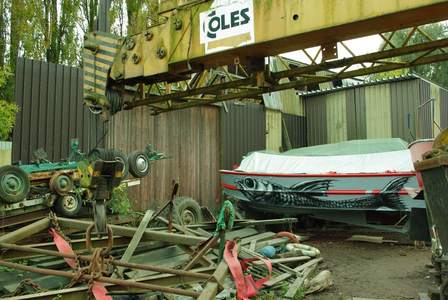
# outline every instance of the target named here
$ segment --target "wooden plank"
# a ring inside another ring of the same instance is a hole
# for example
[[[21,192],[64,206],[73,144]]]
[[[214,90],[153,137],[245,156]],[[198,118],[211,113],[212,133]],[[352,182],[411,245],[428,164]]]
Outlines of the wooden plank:
[[[191,258],[191,259],[184,268],[183,270],[187,271],[188,270],[192,268],[210,249],[212,247],[213,247],[218,240],[218,237],[216,236],[211,238],[210,239],[206,244],[204,244],[194,257]]]
[[[308,256],[298,256],[294,257],[286,258],[270,259],[271,264],[282,264],[286,263],[299,262],[308,261],[312,258]],[[253,263],[257,265],[263,265],[265,264],[261,261],[257,261]]]
[[[218,265],[218,266],[216,270],[213,274],[213,276],[216,280],[216,282],[210,281],[207,283],[204,289],[201,294],[198,298],[198,300],[210,300],[215,299],[217,293],[219,288],[219,285],[223,285],[222,284],[229,271],[228,266],[224,260]]]
[[[135,250],[139,244],[153,214],[153,211],[149,210],[145,212],[145,214],[137,229],[137,230],[132,238],[132,239],[120,260],[120,261],[125,262],[129,262],[130,259],[133,255]],[[123,274],[124,267],[118,267],[117,272],[121,277]]]
[[[270,239],[275,236],[276,236],[276,233],[270,232],[264,232],[245,238],[241,239],[240,243],[238,244],[243,245],[250,244],[252,241],[257,240],[255,241],[260,241],[268,239]]]
[[[143,232],[142,240],[153,240],[165,242],[173,244],[181,244],[185,245],[194,246],[206,240],[206,238],[180,234],[160,232],[147,229]],[[75,228],[83,230],[87,229],[94,222],[87,221],[77,220],[65,218],[58,218],[59,222],[63,227],[67,228]],[[137,230],[135,227],[128,227],[116,225],[110,225],[115,235],[128,236],[132,237]]]
[[[250,243],[249,250],[251,251],[255,251],[257,242],[257,240],[252,240]]]
[[[289,299],[294,299],[294,298],[298,291],[303,285],[306,279],[313,273],[314,273],[317,267],[317,264],[313,264],[315,265],[310,266],[303,274],[296,279],[293,284],[289,286],[287,293],[284,296],[284,298]]]
[[[200,257],[198,262],[204,267],[216,265],[212,260],[205,256],[201,256],[203,257]],[[180,248],[190,255],[190,256],[194,254],[195,251],[190,247],[182,245],[179,245]]]
[[[208,238],[212,236],[213,234],[201,228],[197,228],[195,231],[201,236],[207,237]]]
[[[177,230],[184,233],[185,234],[189,234],[191,233],[195,235],[202,236],[194,230],[188,229],[184,226],[174,223],[173,222],[173,227]],[[202,255],[198,257],[197,256],[198,260],[197,260],[202,266],[206,266],[215,265],[212,261]],[[191,255],[193,255],[195,251],[190,247],[186,246],[180,245],[181,249],[185,251],[187,253]],[[163,222],[167,224],[170,222],[168,220],[164,218],[159,216],[158,219]]]
[[[285,273],[275,277],[271,278],[268,282],[265,283],[266,286],[272,286],[293,276],[294,275],[289,273]],[[301,272],[306,269],[314,265],[316,265],[324,259],[321,258],[317,258],[310,261],[295,268],[294,269],[297,273]]]
[[[226,233],[226,240],[232,240],[237,238],[239,239],[254,235],[258,233],[258,231],[254,228],[244,228],[242,229],[234,230],[227,232]]]
[[[48,228],[50,224],[50,222],[49,218],[44,218],[42,219],[37,221],[26,226],[22,227],[17,230],[8,233],[4,235],[0,236],[0,242],[3,243],[15,243],[18,241],[22,240]]]
[[[278,238],[270,240],[256,243],[258,244],[256,248],[257,250],[267,246],[276,246],[284,244],[285,244],[290,240],[287,238]]]

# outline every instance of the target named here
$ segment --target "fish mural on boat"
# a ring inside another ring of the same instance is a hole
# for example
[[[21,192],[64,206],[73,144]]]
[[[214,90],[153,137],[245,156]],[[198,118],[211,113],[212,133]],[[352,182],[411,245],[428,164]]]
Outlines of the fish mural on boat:
[[[268,180],[251,177],[245,177],[235,181],[239,190],[249,201],[257,203],[264,203],[277,206],[288,207],[320,208],[335,209],[375,209],[381,207],[386,207],[397,210],[404,210],[405,206],[402,201],[399,194],[410,177],[400,177],[394,178],[387,183],[380,191],[360,196],[348,195],[341,199],[327,198],[328,194],[332,185],[336,180],[334,179],[317,179],[299,183],[288,187]]]

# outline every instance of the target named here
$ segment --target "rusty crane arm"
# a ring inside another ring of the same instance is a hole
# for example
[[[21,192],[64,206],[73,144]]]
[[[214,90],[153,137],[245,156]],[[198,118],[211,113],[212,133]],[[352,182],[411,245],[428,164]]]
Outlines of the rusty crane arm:
[[[412,34],[423,33],[418,26],[447,19],[448,1],[443,0],[210,0],[167,0],[161,1],[158,18],[144,32],[123,38],[99,32],[89,34],[85,43],[84,58],[84,92],[87,103],[114,111],[145,105],[151,106],[156,113],[234,99],[258,97],[264,93],[292,88],[300,88],[311,84],[386,71],[444,60],[448,58],[443,48],[448,47],[448,40],[431,40],[415,45],[407,45]],[[311,58],[313,64],[275,73],[270,71],[264,58],[295,50],[304,50],[318,45],[322,61]],[[390,48],[371,53],[342,59],[338,59],[337,44],[346,40],[380,33]],[[385,33],[412,27],[406,43],[394,46]],[[210,69],[233,64],[240,69],[239,76],[228,74],[211,80]],[[400,63],[387,63],[385,59],[406,55],[419,52],[418,58]],[[341,67],[341,71],[324,76],[315,76],[317,72]],[[362,68],[354,70],[349,67],[361,63]],[[130,85],[138,86],[129,90]]]

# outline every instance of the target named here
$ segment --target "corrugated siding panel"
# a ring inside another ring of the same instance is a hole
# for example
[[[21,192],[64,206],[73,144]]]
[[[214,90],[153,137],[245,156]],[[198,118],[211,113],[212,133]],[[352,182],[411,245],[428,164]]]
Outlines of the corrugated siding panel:
[[[432,129],[434,137],[438,135],[440,131],[439,127],[441,123],[441,112],[440,108],[441,106],[440,91],[440,87],[436,85],[431,83],[430,86],[430,90],[431,96],[434,100],[433,105],[433,119],[434,117]]]
[[[280,111],[266,109],[266,149],[273,151],[280,151],[282,146],[282,115]]]
[[[413,141],[415,139],[417,132],[416,123],[417,125],[416,116],[417,108],[420,103],[419,92],[419,79],[413,79],[411,80],[393,82],[388,85],[390,85],[392,126],[392,137],[400,138],[409,142]]]
[[[117,148],[128,154],[135,150],[143,149],[147,144],[153,144],[155,149],[168,155],[170,159],[153,162],[150,175],[141,180],[141,184],[129,189],[130,198],[135,201],[135,209],[139,210],[156,209],[167,201],[172,190],[172,181],[174,180],[180,184],[178,196],[191,196],[200,203],[213,209],[217,209],[217,203],[220,197],[220,185],[219,172],[220,158],[219,107],[203,107],[171,112],[152,117],[150,108],[140,107],[129,111],[123,111],[113,116],[109,122],[109,132],[107,136],[107,146]]]
[[[33,152],[39,148],[43,148],[47,152],[49,160],[56,161],[67,158],[69,154],[70,142],[71,138],[79,138],[81,148],[85,153],[101,143],[101,138],[104,134],[104,124],[99,117],[92,114],[83,106],[82,83],[82,70],[75,68],[33,60],[19,58],[16,67],[15,100],[21,109],[17,116],[16,123],[13,134],[13,162],[18,161],[27,163],[34,159]]]
[[[273,92],[275,93],[267,93],[262,95],[263,99],[264,106],[269,109],[282,111],[283,107],[281,97],[281,95],[277,92]]]
[[[366,128],[366,117],[365,88],[354,88],[352,89],[346,90],[346,103],[347,133],[347,140],[360,139],[365,139],[367,135]]]
[[[444,129],[448,127],[448,91],[444,89],[440,89],[440,93],[441,103],[440,101],[441,107],[440,109],[441,113],[441,121],[440,119],[441,124],[440,125],[442,129]]]
[[[431,98],[430,89],[430,85],[427,81],[420,80],[419,83],[420,105],[422,105],[418,110],[419,119],[418,126],[417,134],[418,138],[432,138],[433,136],[432,130],[433,122],[433,106],[432,102],[428,102]]]
[[[261,150],[266,149],[266,115],[263,105],[251,104],[226,103],[227,111],[223,109],[220,110],[220,132],[221,140],[220,144],[221,150],[221,169],[232,169],[234,165],[239,164],[243,156],[252,151]]]
[[[365,87],[366,119],[366,126],[367,138],[386,138],[391,137],[392,133],[391,116],[391,109],[390,88],[389,84],[382,84],[380,85],[369,86]]]
[[[334,143],[347,140],[347,133],[346,102],[346,91],[341,91],[330,94],[328,94],[326,98],[327,137],[327,143]]]
[[[290,89],[291,90],[286,90],[279,92],[281,95],[282,108],[282,112],[285,113],[300,116],[304,116],[305,112],[304,103],[301,97],[299,97],[298,93],[296,90]]]
[[[306,97],[304,98],[306,110],[306,120],[307,136],[308,146],[323,144],[327,143],[327,123],[326,110],[327,112],[326,103],[326,95],[318,95],[320,96]]]
[[[294,148],[298,148],[307,146],[306,118],[302,116],[299,116],[291,114],[282,114],[283,120],[286,126],[287,132],[293,149]],[[286,142],[287,141],[283,140],[283,149],[286,150]]]

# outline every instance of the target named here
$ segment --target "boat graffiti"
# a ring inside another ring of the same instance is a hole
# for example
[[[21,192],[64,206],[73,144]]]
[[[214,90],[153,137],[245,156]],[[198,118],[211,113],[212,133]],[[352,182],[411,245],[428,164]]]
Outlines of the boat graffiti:
[[[278,206],[289,207],[319,208],[338,209],[375,209],[383,206],[398,210],[404,210],[405,206],[402,201],[399,194],[410,177],[398,177],[391,180],[380,191],[359,197],[355,197],[348,195],[341,199],[327,198],[332,185],[337,179],[320,179],[303,182],[287,187],[271,181],[252,177],[245,177],[235,181],[239,190],[249,201],[253,202],[264,203]]]

